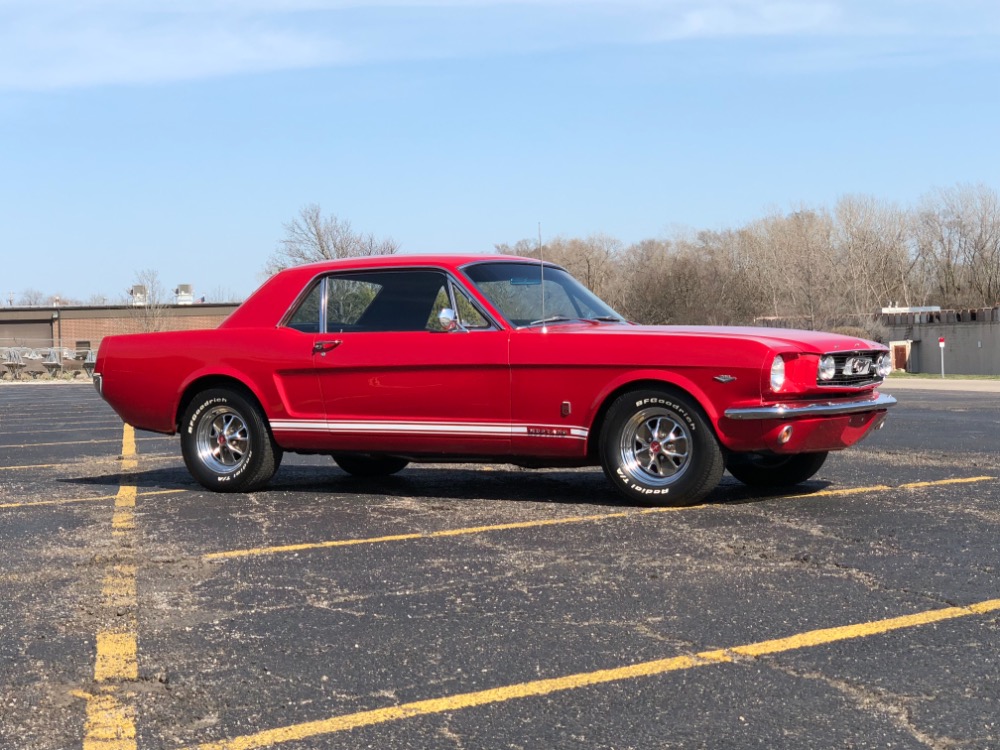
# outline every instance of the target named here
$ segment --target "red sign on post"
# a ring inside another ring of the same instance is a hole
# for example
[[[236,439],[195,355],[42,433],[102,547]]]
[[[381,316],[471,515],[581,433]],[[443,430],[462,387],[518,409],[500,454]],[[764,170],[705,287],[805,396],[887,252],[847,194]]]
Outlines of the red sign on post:
[[[938,340],[938,342],[940,347],[943,348],[945,347],[945,338],[941,336]]]

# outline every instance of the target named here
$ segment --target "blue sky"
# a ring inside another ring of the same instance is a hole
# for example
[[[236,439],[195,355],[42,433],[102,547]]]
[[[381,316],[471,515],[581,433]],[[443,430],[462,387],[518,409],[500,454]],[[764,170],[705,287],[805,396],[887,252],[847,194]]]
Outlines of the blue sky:
[[[356,230],[398,240],[404,252],[490,251],[494,244],[536,236],[584,236],[601,231],[627,242],[668,235],[679,227],[718,229],[737,226],[774,210],[830,206],[844,194],[868,194],[909,207],[934,188],[974,182],[1000,189],[1000,7],[996,0],[663,0],[395,0],[177,0],[2,0],[0,9],[0,301],[29,288],[84,299],[99,294],[118,299],[140,271],[155,270],[166,287],[192,282],[197,294],[252,292],[288,221],[310,202],[352,223]]]

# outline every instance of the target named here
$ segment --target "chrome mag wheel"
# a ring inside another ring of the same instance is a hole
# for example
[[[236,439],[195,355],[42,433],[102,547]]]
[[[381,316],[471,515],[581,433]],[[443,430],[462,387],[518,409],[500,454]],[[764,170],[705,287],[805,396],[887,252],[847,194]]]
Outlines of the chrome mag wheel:
[[[633,414],[621,430],[620,451],[621,468],[628,474],[645,484],[660,487],[674,483],[682,477],[690,464],[691,434],[687,426],[668,410],[656,407],[639,410]]]
[[[185,464],[194,478],[206,488],[221,492],[247,492],[260,489],[268,483],[280,464],[283,453],[271,434],[262,408],[253,395],[238,387],[226,388],[211,388],[194,395],[186,407],[180,423],[181,446]]]
[[[668,389],[639,388],[620,394],[609,406],[601,427],[600,439],[597,450],[604,473],[618,492],[629,501],[640,505],[680,507],[697,503],[718,484],[724,469],[722,452],[711,425],[698,403],[687,394]]]
[[[231,473],[239,469],[243,463],[250,447],[251,434],[245,418],[236,410],[226,405],[220,405],[211,409],[200,418],[196,434],[196,441],[197,454],[206,467],[220,474]]]

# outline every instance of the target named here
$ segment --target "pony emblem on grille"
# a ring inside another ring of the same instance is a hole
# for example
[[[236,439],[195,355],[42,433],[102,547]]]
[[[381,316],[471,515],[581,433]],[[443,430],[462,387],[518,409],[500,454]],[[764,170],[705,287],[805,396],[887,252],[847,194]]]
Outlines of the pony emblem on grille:
[[[843,375],[865,375],[870,372],[872,364],[872,360],[865,357],[850,357],[846,359],[843,369]]]

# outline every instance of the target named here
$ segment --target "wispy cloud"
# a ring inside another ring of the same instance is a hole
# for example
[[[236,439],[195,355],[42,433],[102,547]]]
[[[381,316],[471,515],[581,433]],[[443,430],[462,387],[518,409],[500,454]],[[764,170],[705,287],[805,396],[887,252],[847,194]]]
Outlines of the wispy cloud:
[[[766,38],[853,40],[845,49],[856,50],[858,40],[867,40],[868,59],[876,57],[877,40],[892,40],[888,47],[922,49],[947,54],[948,40],[974,41],[954,49],[994,50],[1000,24],[1000,4],[987,0],[823,0],[812,2],[777,0],[185,0],[168,3],[134,0],[9,0],[0,5],[0,89],[30,90],[185,80],[268,71],[309,68],[377,61],[496,54],[609,45],[667,43],[680,40]],[[826,49],[826,60],[843,60],[833,46]]]

